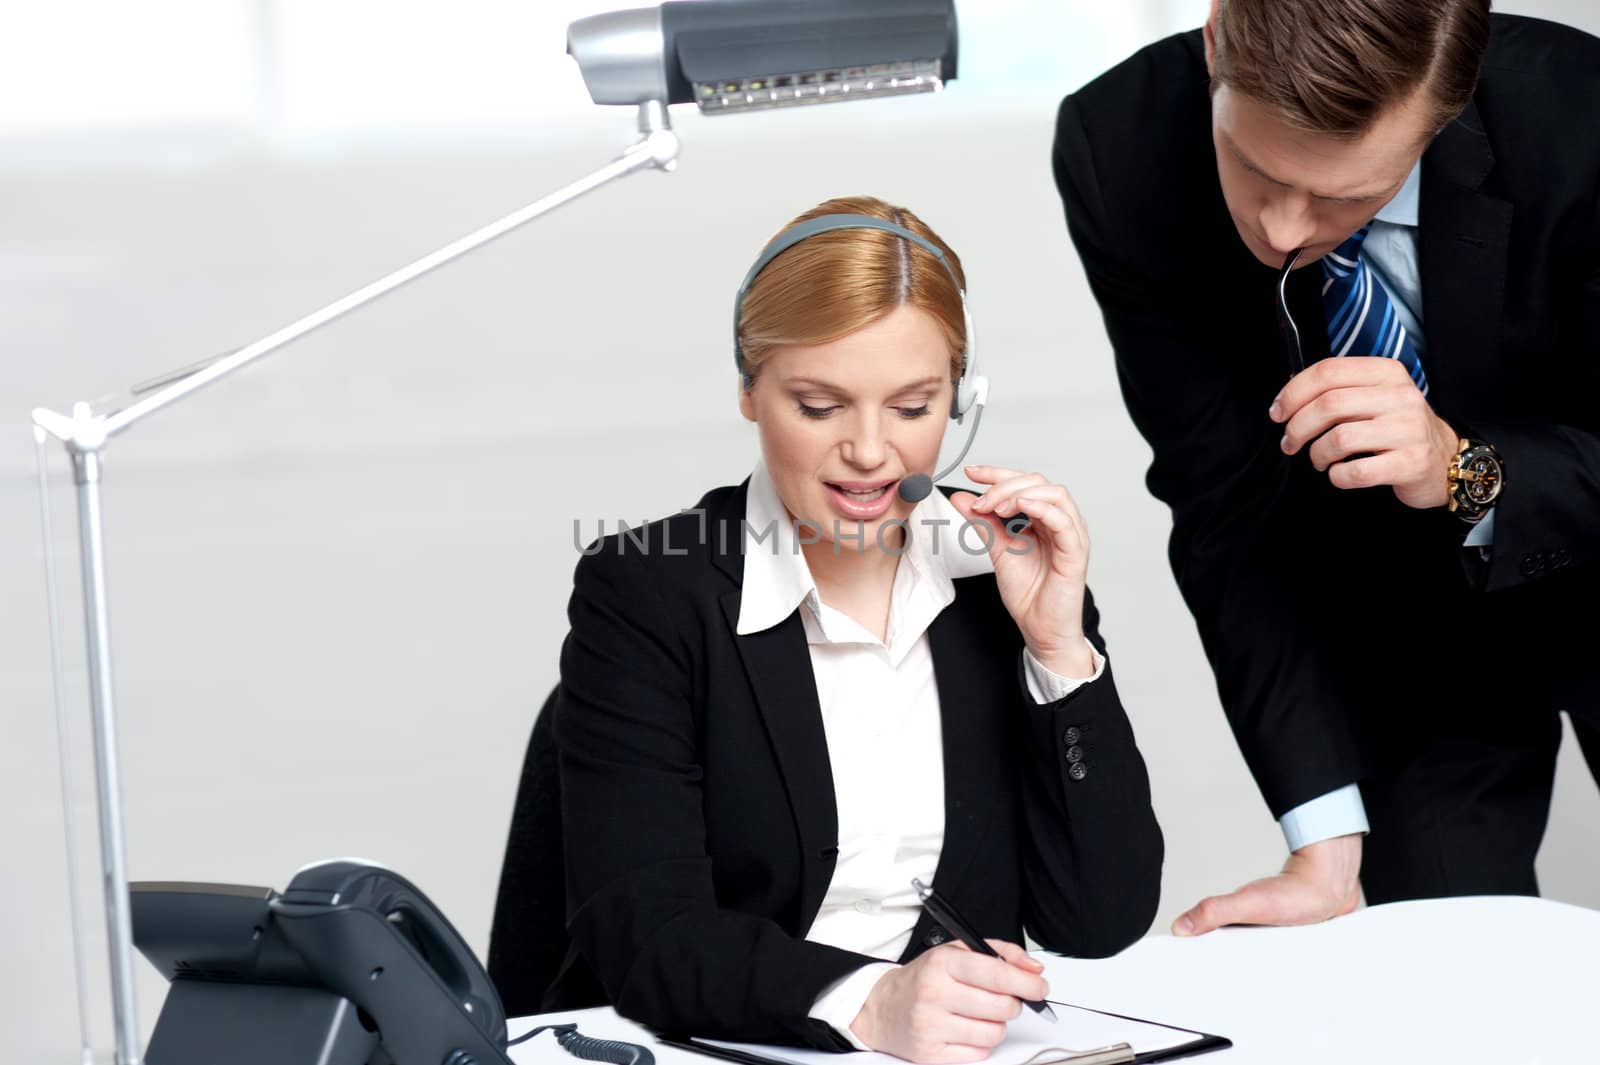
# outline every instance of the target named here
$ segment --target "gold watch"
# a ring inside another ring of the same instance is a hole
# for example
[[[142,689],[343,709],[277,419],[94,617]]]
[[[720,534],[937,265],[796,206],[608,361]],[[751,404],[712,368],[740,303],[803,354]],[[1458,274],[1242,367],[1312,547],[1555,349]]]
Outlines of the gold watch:
[[[1475,523],[1481,520],[1497,500],[1504,486],[1504,464],[1498,452],[1488,443],[1460,438],[1458,453],[1451,461],[1447,471],[1448,510],[1466,522]]]

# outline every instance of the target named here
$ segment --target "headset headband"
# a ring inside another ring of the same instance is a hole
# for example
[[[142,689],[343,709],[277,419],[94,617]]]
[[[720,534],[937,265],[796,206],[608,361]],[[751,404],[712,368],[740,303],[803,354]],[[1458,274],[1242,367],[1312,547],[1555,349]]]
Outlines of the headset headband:
[[[773,239],[765,248],[747,273],[737,293],[734,316],[734,347],[736,367],[742,375],[745,371],[745,360],[739,341],[739,331],[743,299],[754,280],[773,259],[796,244],[820,233],[846,229],[869,229],[887,232],[924,248],[937,259],[949,275],[961,299],[966,341],[962,359],[962,372],[951,414],[958,419],[971,407],[974,397],[973,380],[975,360],[975,337],[964,289],[944,251],[934,243],[902,226],[873,216],[853,213],[841,213],[816,217],[794,225]]]

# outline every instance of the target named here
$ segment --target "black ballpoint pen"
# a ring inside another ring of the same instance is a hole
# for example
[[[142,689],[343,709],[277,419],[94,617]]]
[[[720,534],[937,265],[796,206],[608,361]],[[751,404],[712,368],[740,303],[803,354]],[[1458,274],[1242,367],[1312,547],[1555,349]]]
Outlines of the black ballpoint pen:
[[[959,939],[972,950],[998,958],[999,954],[970,927],[954,910],[949,903],[915,877],[911,883],[922,905],[932,918],[951,935]],[[1057,1015],[1046,1001],[1021,1000],[1026,1006],[1053,1022],[1057,1021]]]

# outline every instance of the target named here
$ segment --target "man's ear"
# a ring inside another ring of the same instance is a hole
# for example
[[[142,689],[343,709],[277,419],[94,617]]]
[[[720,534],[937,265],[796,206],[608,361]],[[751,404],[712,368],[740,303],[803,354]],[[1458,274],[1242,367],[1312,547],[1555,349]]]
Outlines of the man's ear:
[[[1219,16],[1220,0],[1211,0],[1210,11],[1203,28],[1203,36],[1205,47],[1206,63],[1209,75],[1214,77],[1215,65],[1216,35],[1216,26]]]

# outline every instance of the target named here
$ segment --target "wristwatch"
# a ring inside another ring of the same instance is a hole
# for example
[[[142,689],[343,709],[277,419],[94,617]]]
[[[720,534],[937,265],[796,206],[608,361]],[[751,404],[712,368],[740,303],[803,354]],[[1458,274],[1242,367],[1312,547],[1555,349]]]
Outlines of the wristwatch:
[[[1502,490],[1504,482],[1504,464],[1499,454],[1491,444],[1460,438],[1459,452],[1451,461],[1447,471],[1448,509],[1467,523],[1479,522],[1494,504]]]

